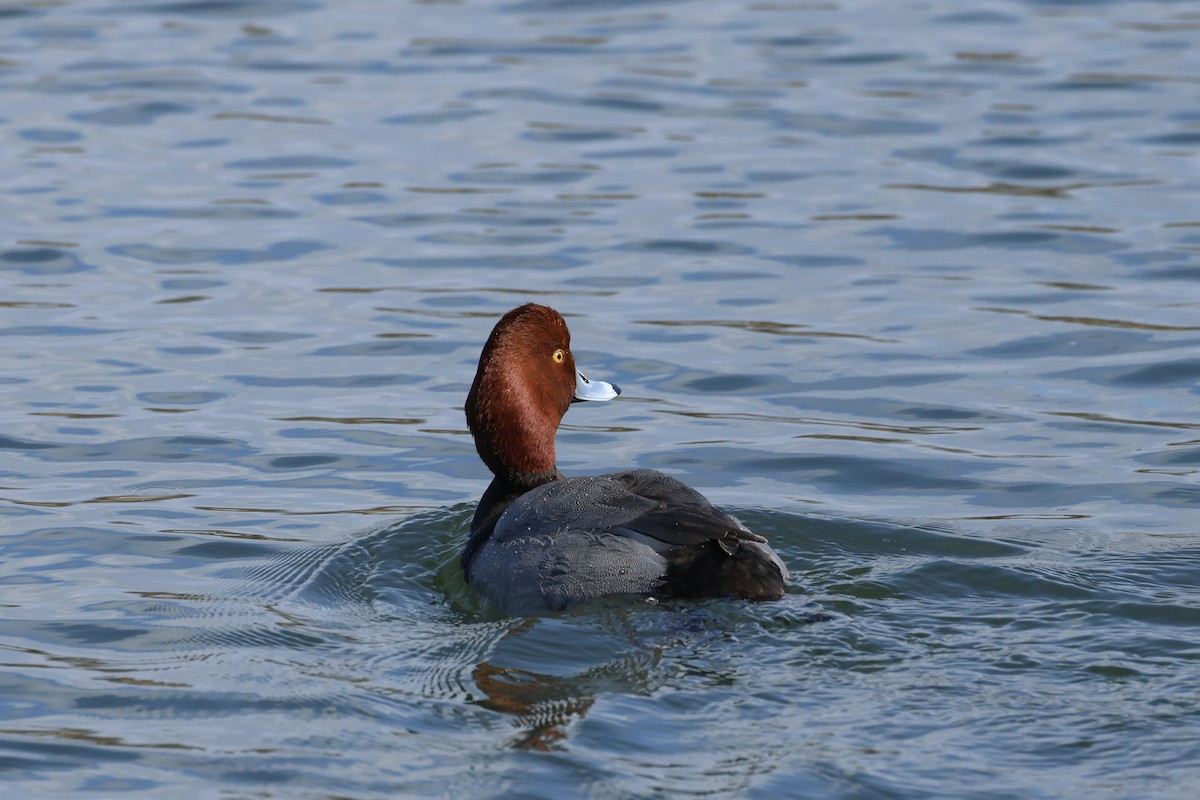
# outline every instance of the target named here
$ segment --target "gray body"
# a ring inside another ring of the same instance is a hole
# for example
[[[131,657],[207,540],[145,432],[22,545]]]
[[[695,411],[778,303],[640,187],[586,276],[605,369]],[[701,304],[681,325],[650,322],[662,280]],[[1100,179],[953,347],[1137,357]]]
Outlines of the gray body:
[[[545,483],[517,497],[501,514],[489,536],[469,558],[469,583],[495,606],[511,613],[557,611],[596,597],[619,594],[654,595],[662,587],[673,561],[679,561],[684,550],[720,540],[727,553],[745,549],[744,556],[775,564],[785,582],[789,571],[774,551],[733,516],[716,510],[702,495],[676,479],[654,470],[632,470],[600,476],[564,478]]]

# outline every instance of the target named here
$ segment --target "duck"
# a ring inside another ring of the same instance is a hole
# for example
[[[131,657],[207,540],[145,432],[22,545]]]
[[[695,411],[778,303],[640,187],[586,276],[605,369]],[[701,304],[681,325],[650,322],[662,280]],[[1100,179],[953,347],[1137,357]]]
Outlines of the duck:
[[[479,457],[494,477],[477,505],[460,561],[467,583],[493,607],[512,614],[558,612],[597,598],[619,595],[647,600],[726,598],[759,601],[782,599],[787,590],[789,570],[764,537],[750,531],[738,518],[714,507],[700,492],[662,471],[638,468],[594,476],[567,477],[557,468],[555,441],[560,422],[573,403],[610,401],[622,393],[617,385],[587,377],[575,366],[568,327],[561,313],[547,306],[529,303],[508,311],[499,319],[483,347],[464,409]]]

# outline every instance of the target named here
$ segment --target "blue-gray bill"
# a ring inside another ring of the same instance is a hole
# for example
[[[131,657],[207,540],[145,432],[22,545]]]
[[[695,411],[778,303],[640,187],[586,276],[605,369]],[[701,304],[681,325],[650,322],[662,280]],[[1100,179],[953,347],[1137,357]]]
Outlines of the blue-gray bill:
[[[590,380],[577,369],[576,374],[576,388],[574,396],[574,401],[608,401],[620,395],[620,389],[617,385],[597,380]]]

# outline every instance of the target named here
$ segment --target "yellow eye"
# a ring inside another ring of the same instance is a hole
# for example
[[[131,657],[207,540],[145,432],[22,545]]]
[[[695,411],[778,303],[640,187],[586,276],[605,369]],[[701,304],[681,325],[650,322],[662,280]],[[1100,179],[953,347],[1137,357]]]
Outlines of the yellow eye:
[[[555,363],[563,363],[565,359],[565,352],[561,349],[559,349],[554,352],[552,357]]]

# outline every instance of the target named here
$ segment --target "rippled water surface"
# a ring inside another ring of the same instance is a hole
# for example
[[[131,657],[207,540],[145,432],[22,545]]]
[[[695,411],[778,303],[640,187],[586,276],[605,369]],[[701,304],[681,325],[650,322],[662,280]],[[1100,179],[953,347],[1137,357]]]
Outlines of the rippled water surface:
[[[21,796],[254,797],[1194,797],[1200,770],[1200,8],[1189,2],[854,0],[812,2],[108,0],[6,3],[0,10],[0,385],[0,780]],[[571,409],[559,438],[560,466],[576,475],[642,465],[683,477],[769,538],[793,569],[793,591],[778,604],[598,602],[559,616],[513,619],[486,609],[465,585],[455,562],[486,475],[466,432],[461,408],[482,342],[500,313],[533,299],[567,314],[582,367],[626,389],[617,403]]]

